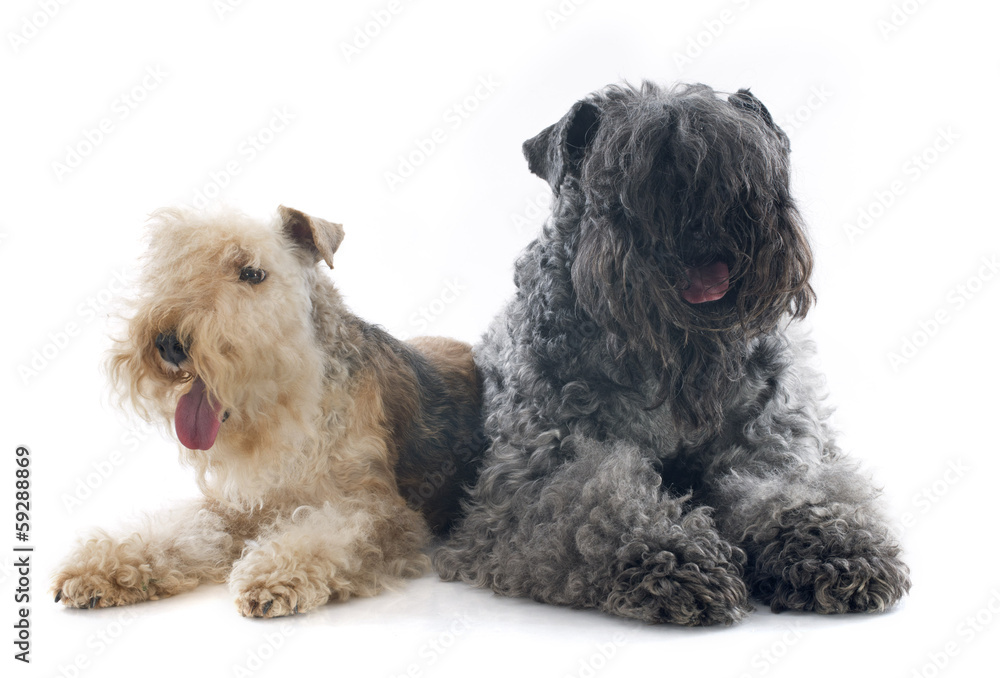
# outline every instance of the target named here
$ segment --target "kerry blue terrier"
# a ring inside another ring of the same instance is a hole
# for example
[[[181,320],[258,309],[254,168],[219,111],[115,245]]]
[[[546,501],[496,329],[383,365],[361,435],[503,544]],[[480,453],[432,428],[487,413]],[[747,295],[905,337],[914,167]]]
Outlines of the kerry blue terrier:
[[[876,488],[834,444],[817,374],[807,365],[811,348],[796,326],[815,300],[809,281],[813,258],[789,189],[789,142],[760,101],[745,89],[726,97],[701,84],[664,89],[645,82],[641,87],[611,86],[575,104],[562,119],[523,144],[531,171],[548,181],[554,193],[552,218],[516,264],[517,295],[495,320],[476,353],[484,381],[484,410],[489,449],[462,522],[434,559],[441,577],[549,603],[599,609],[640,620],[694,625],[732,623],[748,613],[753,595],[772,607],[828,613],[886,610],[909,589],[908,570],[879,508]]]

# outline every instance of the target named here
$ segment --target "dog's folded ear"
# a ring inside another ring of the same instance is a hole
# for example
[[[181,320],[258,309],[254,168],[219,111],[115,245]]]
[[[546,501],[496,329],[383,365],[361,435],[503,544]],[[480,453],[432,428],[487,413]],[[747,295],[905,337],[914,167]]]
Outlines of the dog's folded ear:
[[[771,128],[776,131],[783,142],[787,150],[790,144],[787,136],[774,121],[772,116],[768,110],[760,100],[751,93],[749,89],[744,88],[729,96],[728,100],[730,104],[736,107],[747,111],[759,117]]]
[[[524,142],[522,148],[529,165],[530,171],[548,182],[554,191],[558,191],[566,175],[578,176],[579,171],[587,149],[598,129],[600,120],[600,109],[594,104],[587,101],[581,101],[576,103],[564,117],[557,123],[548,127],[536,136]]]
[[[728,99],[729,103],[738,108],[741,108],[757,115],[764,119],[769,125],[773,126],[773,120],[771,115],[762,102],[747,89],[744,88],[729,96]]]
[[[286,236],[304,250],[310,253],[313,265],[323,259],[332,270],[333,266],[333,255],[338,248],[344,236],[342,225],[330,222],[310,216],[298,210],[279,205],[278,211],[281,221],[281,227]]]

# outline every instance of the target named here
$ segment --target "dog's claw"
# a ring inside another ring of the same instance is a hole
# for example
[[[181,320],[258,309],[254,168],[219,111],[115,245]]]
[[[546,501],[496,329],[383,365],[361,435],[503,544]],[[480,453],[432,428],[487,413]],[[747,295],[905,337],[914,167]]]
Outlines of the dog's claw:
[[[262,615],[267,615],[267,614],[271,608],[273,603],[273,601],[267,601],[262,607]]]
[[[298,614],[299,611],[299,607],[297,603],[294,607],[293,612],[293,614]]]
[[[89,608],[92,609],[95,607],[100,600],[100,596],[96,596],[89,599]]]
[[[57,591],[57,592],[54,599],[55,603],[59,603],[61,601],[63,594],[62,590],[61,589]]]

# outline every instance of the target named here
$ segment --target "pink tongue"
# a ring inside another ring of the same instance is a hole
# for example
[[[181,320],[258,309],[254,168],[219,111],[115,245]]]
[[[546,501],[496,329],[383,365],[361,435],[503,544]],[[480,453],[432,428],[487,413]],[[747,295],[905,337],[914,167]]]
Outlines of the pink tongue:
[[[212,403],[206,389],[206,385],[201,378],[197,377],[193,383],[191,389],[179,399],[175,414],[175,429],[180,442],[186,447],[193,450],[207,450],[211,448],[215,441],[221,422],[219,417],[221,406]]]
[[[683,298],[690,303],[697,304],[721,299],[726,293],[729,287],[729,268],[724,262],[716,262],[705,266],[688,268],[686,272],[691,282],[690,286],[681,293]]]

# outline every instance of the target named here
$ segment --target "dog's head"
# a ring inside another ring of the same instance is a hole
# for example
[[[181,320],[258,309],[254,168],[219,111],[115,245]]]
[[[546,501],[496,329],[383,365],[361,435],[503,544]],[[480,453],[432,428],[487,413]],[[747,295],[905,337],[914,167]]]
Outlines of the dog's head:
[[[315,356],[309,355],[309,347],[315,345],[311,295],[318,261],[325,260],[332,268],[332,257],[343,236],[342,227],[281,206],[276,221],[260,223],[234,211],[210,213],[168,208],[154,213],[150,225],[150,242],[124,334],[109,356],[109,372],[122,397],[147,419],[157,416],[173,423],[179,441],[189,450],[209,450],[218,438],[262,434],[278,407],[294,411],[299,398],[322,373]]]
[[[669,400],[677,417],[698,427],[721,421],[721,393],[750,337],[773,330],[784,316],[803,317],[814,299],[809,283],[811,253],[789,191],[789,142],[762,103],[746,89],[726,97],[701,84],[664,89],[645,82],[641,87],[611,86],[575,104],[561,120],[523,144],[531,171],[548,181],[556,196],[556,213],[578,215],[578,226],[568,235],[573,249],[572,283],[581,307],[614,338],[618,348],[659,361],[663,374],[659,401]]]

